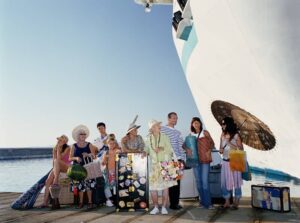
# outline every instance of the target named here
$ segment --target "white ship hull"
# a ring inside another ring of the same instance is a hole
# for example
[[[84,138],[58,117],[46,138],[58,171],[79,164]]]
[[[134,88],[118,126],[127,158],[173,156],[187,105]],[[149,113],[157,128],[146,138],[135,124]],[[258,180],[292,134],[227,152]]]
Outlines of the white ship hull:
[[[270,151],[259,151],[245,146],[250,165],[258,167],[281,171],[296,177],[300,178],[300,148],[299,144],[300,138],[300,124],[299,120],[300,110],[300,87],[300,1],[296,0],[189,0],[192,17],[193,28],[187,41],[179,39],[174,30],[173,35],[176,48],[189,85],[202,118],[206,127],[218,145],[221,132],[221,128],[213,116],[211,110],[211,103],[216,100],[223,100],[238,106],[246,110],[257,117],[269,126],[276,139],[276,147]],[[174,12],[180,9],[176,1],[174,1]],[[183,15],[189,15],[189,11]]]

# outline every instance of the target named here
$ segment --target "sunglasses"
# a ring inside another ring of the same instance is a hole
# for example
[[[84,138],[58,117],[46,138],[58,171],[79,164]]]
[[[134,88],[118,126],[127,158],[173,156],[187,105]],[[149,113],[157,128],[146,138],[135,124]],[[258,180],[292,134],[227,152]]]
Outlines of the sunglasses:
[[[87,134],[83,133],[78,134],[80,135],[84,135],[85,136]]]

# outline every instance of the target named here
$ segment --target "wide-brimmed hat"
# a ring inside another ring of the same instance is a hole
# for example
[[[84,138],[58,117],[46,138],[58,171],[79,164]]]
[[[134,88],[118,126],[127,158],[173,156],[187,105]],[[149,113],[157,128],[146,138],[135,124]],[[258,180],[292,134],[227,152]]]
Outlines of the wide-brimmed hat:
[[[133,121],[129,126],[126,134],[130,133],[132,130],[137,129],[141,127],[140,125],[136,125],[135,123],[137,120],[138,116],[137,114]]]
[[[62,135],[58,137],[57,136],[57,140],[62,139],[60,138],[64,138],[67,144],[68,140],[68,137],[67,136],[63,134],[64,135]]]
[[[84,125],[79,125],[75,127],[72,132],[72,136],[74,140],[75,141],[77,142],[78,141],[78,137],[81,133],[85,133],[87,138],[89,135],[89,129]]]
[[[149,129],[150,129],[155,125],[159,124],[159,125],[163,122],[161,122],[153,119],[149,121],[148,124]]]

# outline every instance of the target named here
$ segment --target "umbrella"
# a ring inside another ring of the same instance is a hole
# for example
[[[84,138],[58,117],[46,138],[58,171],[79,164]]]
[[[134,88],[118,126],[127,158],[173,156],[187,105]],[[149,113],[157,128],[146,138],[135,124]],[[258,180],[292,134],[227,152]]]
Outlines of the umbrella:
[[[233,118],[239,129],[242,140],[243,143],[253,148],[261,150],[270,150],[275,147],[276,141],[274,136],[272,132],[268,126],[256,117],[243,109],[239,107],[224,101],[216,100],[211,105],[211,109],[214,116],[220,125],[223,119],[228,116]]]

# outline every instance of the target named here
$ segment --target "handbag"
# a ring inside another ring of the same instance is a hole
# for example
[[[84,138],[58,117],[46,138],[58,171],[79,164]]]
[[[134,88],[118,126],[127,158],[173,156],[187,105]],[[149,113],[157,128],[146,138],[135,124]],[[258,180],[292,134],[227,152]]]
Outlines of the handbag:
[[[100,160],[97,160],[93,161],[93,158],[90,156],[85,156],[87,157],[83,158],[84,164],[85,165],[83,165],[87,172],[87,176],[86,178],[87,180],[91,179],[95,179],[99,177],[102,177],[101,164]]]
[[[246,168],[246,152],[241,150],[235,149],[230,149],[229,154],[229,162],[231,170],[236,171],[245,172]]]
[[[212,157],[211,152],[214,146],[214,142],[213,141],[206,131],[204,129],[204,137],[198,138],[198,151],[199,159],[200,163],[211,163],[212,161]]]
[[[192,156],[186,156],[186,162],[185,169],[189,169],[197,166],[199,162],[198,153],[197,143],[197,139],[198,137],[191,135],[190,135],[185,138],[185,142],[184,143],[187,148],[191,149],[192,153]]]
[[[251,181],[252,180],[252,176],[248,162],[246,162],[246,168],[245,172],[242,172],[242,179],[246,181]]]

